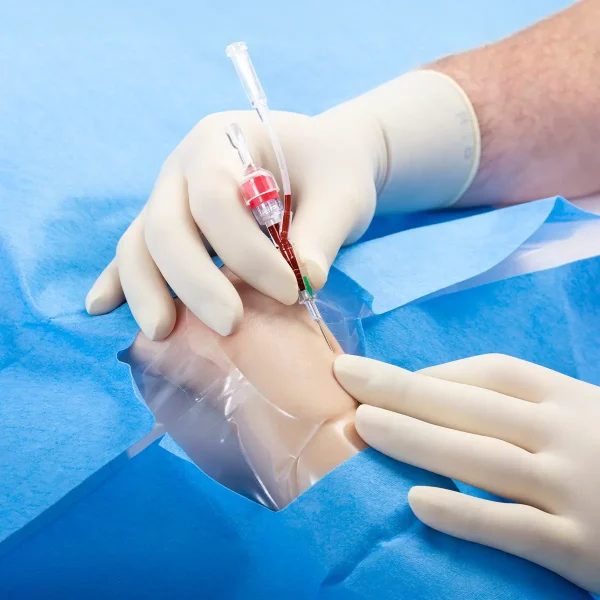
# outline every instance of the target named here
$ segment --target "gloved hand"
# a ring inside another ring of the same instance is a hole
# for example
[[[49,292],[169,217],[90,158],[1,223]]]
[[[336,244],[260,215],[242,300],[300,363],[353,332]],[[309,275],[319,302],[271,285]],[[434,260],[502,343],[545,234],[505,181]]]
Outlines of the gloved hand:
[[[484,355],[445,364],[414,373],[377,361],[347,355],[337,358],[334,372],[341,385],[362,404],[357,411],[356,428],[367,444],[396,459],[475,486],[516,502],[504,503],[481,499],[448,490],[421,486],[410,489],[408,500],[417,517],[429,526],[449,534],[506,551],[545,566],[591,592],[600,593],[600,455],[600,388],[530,363],[503,355]]]
[[[475,174],[479,156],[479,133],[473,109],[461,89],[449,77],[430,71],[415,71],[316,117],[290,113],[273,113],[274,121],[290,171],[294,216],[289,236],[315,290],[324,284],[330,266],[342,244],[354,241],[364,233],[375,211],[376,190],[380,192],[381,211],[433,208],[450,204],[462,194]],[[289,305],[296,301],[299,293],[291,269],[257,225],[238,193],[243,169],[226,136],[226,127],[233,122],[240,123],[255,161],[278,176],[278,168],[265,131],[255,113],[249,112],[216,113],[200,121],[168,158],[164,164],[148,203],[119,240],[115,258],[95,282],[85,304],[90,314],[106,313],[127,300],[134,316],[147,338],[162,339],[173,329],[176,313],[168,285],[196,316],[221,335],[230,334],[241,319],[243,308],[237,292],[211,261],[211,248],[236,275],[263,293]]]

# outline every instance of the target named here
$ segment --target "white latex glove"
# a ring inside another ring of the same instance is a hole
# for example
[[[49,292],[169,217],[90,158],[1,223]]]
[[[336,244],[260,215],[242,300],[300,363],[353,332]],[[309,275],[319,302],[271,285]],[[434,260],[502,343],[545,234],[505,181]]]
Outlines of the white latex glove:
[[[375,211],[376,190],[382,191],[381,210],[423,209],[449,205],[462,194],[475,174],[479,156],[479,131],[473,109],[461,89],[448,77],[429,71],[415,71],[314,118],[292,113],[274,113],[273,118],[290,171],[294,216],[290,236],[314,288],[320,289],[341,245],[355,241],[367,229]],[[242,317],[242,303],[233,286],[212,262],[209,253],[212,249],[236,275],[263,293],[289,305],[297,301],[298,291],[291,269],[254,221],[252,214],[239,197],[242,167],[224,132],[231,122],[240,123],[255,161],[278,176],[279,171],[267,136],[255,112],[216,113],[200,121],[166,160],[148,202],[118,243],[116,256],[91,288],[85,304],[90,315],[108,312],[127,300],[134,316],[147,338],[162,339],[172,331],[176,312],[167,283],[196,316],[221,335],[230,334]]]
[[[517,503],[494,502],[447,490],[430,487],[413,487],[408,497],[411,508],[424,523],[443,532],[509,552],[547,567],[589,591],[600,592],[600,413],[600,388],[530,363],[503,355],[484,355],[445,364],[414,373],[377,361],[348,355],[337,358],[334,372],[341,385],[362,404],[356,414],[356,429],[368,444],[396,459],[475,486]]]

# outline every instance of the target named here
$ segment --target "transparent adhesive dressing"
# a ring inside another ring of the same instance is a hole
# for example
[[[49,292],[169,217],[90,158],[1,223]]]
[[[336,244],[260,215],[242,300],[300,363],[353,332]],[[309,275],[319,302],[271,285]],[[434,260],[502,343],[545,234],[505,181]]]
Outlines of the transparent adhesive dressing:
[[[150,360],[133,345],[119,355],[120,360],[130,366],[134,385],[138,393],[155,417],[155,434],[168,433],[203,472],[226,487],[273,510],[280,510],[321,477],[304,458],[303,454],[325,423],[305,415],[301,417],[286,412],[261,394],[215,343],[195,335],[190,321],[196,318],[183,307],[183,325],[165,341],[153,346],[161,350]],[[359,354],[361,349],[357,326],[359,315],[346,313],[330,302],[320,299],[319,307],[332,333],[346,352]]]

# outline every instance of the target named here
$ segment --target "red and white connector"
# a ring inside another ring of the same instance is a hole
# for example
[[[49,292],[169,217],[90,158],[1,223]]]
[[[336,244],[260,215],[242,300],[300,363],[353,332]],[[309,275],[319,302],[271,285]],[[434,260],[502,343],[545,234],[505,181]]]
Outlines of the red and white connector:
[[[280,225],[283,219],[284,207],[279,194],[279,188],[275,179],[271,172],[255,164],[249,151],[241,128],[237,123],[233,123],[228,126],[226,133],[231,144],[237,151],[243,166],[243,177],[240,187],[240,192],[245,204],[250,208],[258,224],[266,228],[276,246],[280,247],[279,231]]]
[[[241,127],[236,123],[232,123],[227,130],[227,135],[231,144],[237,151],[244,168],[243,179],[240,188],[244,202],[252,211],[255,218],[261,226],[267,227],[280,224],[283,218],[284,207],[279,195],[279,188],[275,179],[271,172],[255,165],[249,151]]]

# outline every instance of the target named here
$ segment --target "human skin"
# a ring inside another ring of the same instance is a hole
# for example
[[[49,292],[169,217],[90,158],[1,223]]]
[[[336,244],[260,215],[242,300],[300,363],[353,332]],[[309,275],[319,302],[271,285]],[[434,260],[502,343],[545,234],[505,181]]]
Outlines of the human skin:
[[[292,453],[304,436],[310,437],[295,466],[296,473],[291,494],[297,496],[335,467],[366,447],[353,426],[357,403],[338,383],[333,374],[333,361],[344,352],[329,332],[334,352],[329,349],[316,325],[311,321],[305,308],[299,305],[286,306],[260,293],[228,271],[224,270],[243,300],[245,308],[243,321],[233,335],[223,337],[208,328],[178,301],[176,326],[170,336],[163,341],[150,341],[140,331],[130,351],[135,362],[157,370],[175,384],[199,390],[204,386],[207,369],[217,364],[223,371],[223,355],[245,376],[259,393],[280,411],[273,411],[262,399],[251,397],[235,415],[240,437],[246,440],[253,466],[269,485],[278,485],[271,473],[273,455]],[[185,343],[179,345],[179,350],[164,352],[185,334]],[[282,412],[293,417],[288,419],[280,417]],[[198,368],[199,363],[207,368]]]
[[[478,118],[482,140],[482,150],[480,166],[472,185],[456,206],[522,202],[559,194],[572,200],[600,192],[600,170],[598,166],[598,149],[600,145],[600,0],[582,0],[563,11],[505,39],[467,52],[442,58],[427,67],[452,77],[465,91],[472,103]]]

